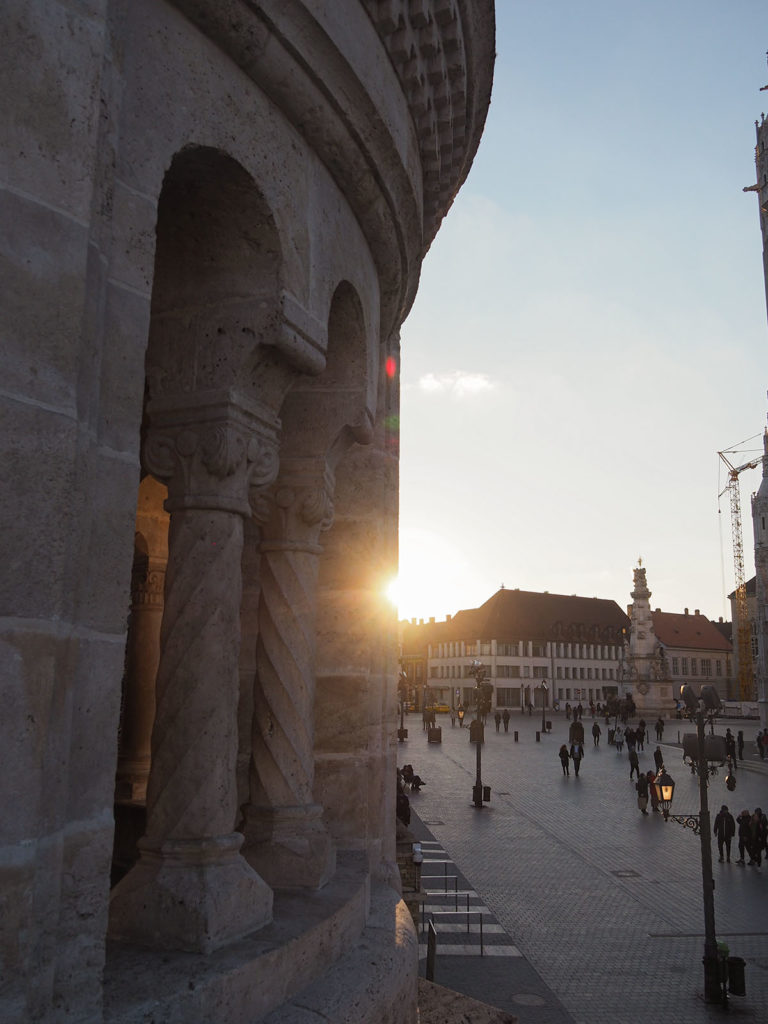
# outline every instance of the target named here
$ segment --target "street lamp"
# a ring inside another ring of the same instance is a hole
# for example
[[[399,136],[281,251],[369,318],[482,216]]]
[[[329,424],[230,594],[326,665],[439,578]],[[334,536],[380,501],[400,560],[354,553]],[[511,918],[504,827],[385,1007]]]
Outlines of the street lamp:
[[[400,702],[400,726],[398,730],[398,742],[402,743],[408,736],[408,731],[404,726],[404,716],[405,698],[407,693],[408,681],[407,674],[401,670],[399,680]]]
[[[464,705],[460,703],[457,708],[457,715],[459,722],[461,728],[463,728],[463,724],[465,715],[465,710]]]
[[[476,717],[470,724],[470,743],[475,743],[476,749],[476,777],[473,789],[473,801],[475,808],[483,809],[483,799],[490,800],[490,787],[484,787],[482,783],[481,768],[481,751],[484,740],[484,727],[481,718],[481,706],[483,698],[483,682],[485,678],[485,669],[481,662],[474,660],[471,664],[470,673],[475,677],[476,683],[475,689]]]
[[[719,760],[721,765],[725,760],[724,745],[721,759],[718,745],[708,736],[709,744],[705,746],[705,721],[712,723],[722,703],[713,686],[703,686],[698,699],[688,684],[681,687],[681,696],[687,716],[697,725],[696,757],[692,757],[692,745],[687,743],[685,759],[698,774],[700,806],[699,814],[675,815],[670,813],[675,784],[663,766],[653,784],[666,822],[671,818],[700,836],[705,935],[704,956],[704,998],[706,1002],[727,1004],[727,987],[722,974],[717,948],[715,926],[711,841],[711,830],[707,791],[709,775],[718,770],[707,762]]]
[[[546,731],[546,709],[548,688],[546,680],[543,680],[540,686],[542,694],[542,717],[541,732],[543,735]]]

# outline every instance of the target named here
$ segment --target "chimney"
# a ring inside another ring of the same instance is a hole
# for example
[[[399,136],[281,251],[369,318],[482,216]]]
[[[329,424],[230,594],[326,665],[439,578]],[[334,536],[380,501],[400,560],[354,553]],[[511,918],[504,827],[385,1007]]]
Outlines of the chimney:
[[[411,618],[411,625],[415,626],[416,624],[417,626],[417,620],[414,616],[414,618]]]
[[[452,615],[450,614],[446,614],[446,622],[450,622],[452,618]]]
[[[696,616],[700,615],[700,610],[696,608],[694,613]]]
[[[687,608],[684,609],[684,614],[687,616],[689,613],[689,609]]]
[[[424,625],[424,620],[425,619],[421,618],[419,620],[419,625]]]
[[[430,625],[435,623],[435,617],[430,617],[429,620]]]
[[[655,613],[661,613],[661,609],[659,608],[654,609]]]

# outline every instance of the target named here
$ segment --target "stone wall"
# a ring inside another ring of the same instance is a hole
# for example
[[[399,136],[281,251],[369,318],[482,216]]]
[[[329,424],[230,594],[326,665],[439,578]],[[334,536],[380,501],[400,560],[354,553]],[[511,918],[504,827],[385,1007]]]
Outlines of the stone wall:
[[[355,0],[7,0],[2,13],[4,110],[0,170],[4,293],[2,444],[5,571],[0,591],[0,679],[4,698],[1,850],[2,896],[0,1017],[7,1021],[144,1020],[148,1005],[132,983],[137,977],[182,1021],[192,976],[206,975],[198,997],[208,1020],[249,1021],[290,1001],[310,979],[322,1001],[322,981],[348,954],[329,939],[340,926],[390,952],[357,1018],[377,1019],[412,1020],[415,1006],[415,944],[402,915],[386,911],[394,875],[395,620],[379,596],[397,561],[397,379],[384,372],[417,286],[421,258],[472,162],[489,101],[493,48],[491,0],[365,3]],[[267,933],[306,935],[305,971],[260,969]]]

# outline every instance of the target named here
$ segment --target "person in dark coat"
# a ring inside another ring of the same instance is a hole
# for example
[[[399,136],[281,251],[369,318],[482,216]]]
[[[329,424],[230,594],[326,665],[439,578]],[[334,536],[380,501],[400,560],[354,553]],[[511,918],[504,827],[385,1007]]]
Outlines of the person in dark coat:
[[[644,742],[646,735],[647,729],[645,720],[641,718],[636,729],[637,743],[638,749],[642,752],[644,749]]]
[[[638,780],[640,776],[639,765],[639,758],[637,752],[634,747],[629,750],[628,754],[630,767],[630,780],[632,779],[635,772],[637,772]]]
[[[593,722],[592,730],[593,740],[594,746],[599,746],[600,738],[602,731],[597,721]]]
[[[562,744],[559,750],[559,757],[564,775],[569,776],[570,773],[569,768],[569,754],[568,747],[564,744]]]
[[[664,762],[664,757],[658,745],[655,749],[653,754],[656,771],[656,773],[660,772]]]
[[[739,760],[743,760],[744,742],[744,737],[743,730],[739,730],[737,734],[737,742],[738,756]]]
[[[639,773],[636,785],[638,807],[643,815],[648,815],[647,807],[649,792],[649,783],[646,775]]]
[[[748,853],[750,848],[751,822],[751,815],[748,809],[743,809],[737,817],[736,822],[738,829],[738,841],[739,857],[736,863],[741,865],[745,865],[745,852]]]
[[[502,718],[504,726],[505,733],[508,732],[510,718],[510,714],[509,710],[505,708],[502,714]]]
[[[664,727],[664,723],[663,718],[659,717],[656,722],[655,728],[657,741],[660,742],[663,738]]]
[[[731,842],[736,830],[735,821],[732,815],[729,811],[727,805],[722,805],[721,809],[715,818],[713,832],[717,839],[719,856],[719,861],[723,863],[723,848],[725,847],[727,861],[730,862]]]
[[[750,821],[750,837],[748,850],[751,858],[748,864],[753,865],[760,866],[762,861],[762,855],[768,833],[768,822],[759,807],[755,809]]]
[[[497,734],[500,730],[500,727],[502,719],[501,713],[497,710],[495,713],[494,718]]]
[[[575,742],[571,744],[570,752],[570,756],[573,762],[575,774],[578,778],[580,765],[583,755],[583,748],[580,742]]]

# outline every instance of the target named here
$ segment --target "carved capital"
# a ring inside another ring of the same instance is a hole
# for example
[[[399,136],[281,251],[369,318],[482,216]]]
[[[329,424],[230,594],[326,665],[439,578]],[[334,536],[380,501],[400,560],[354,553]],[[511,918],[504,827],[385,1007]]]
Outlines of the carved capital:
[[[317,547],[320,534],[331,527],[334,515],[333,496],[335,483],[332,472],[324,461],[314,461],[290,460],[283,468],[279,478],[271,488],[260,495],[258,516],[262,527],[262,550],[272,550],[290,548],[312,550]]]
[[[279,423],[271,414],[243,396],[232,392],[200,394],[153,401],[147,406],[150,425],[144,448],[144,461],[150,472],[168,486],[168,498],[164,506],[170,512],[180,509],[211,509],[234,512],[246,516],[252,514],[248,498],[249,488],[266,486],[275,478],[279,464],[277,437]]]

